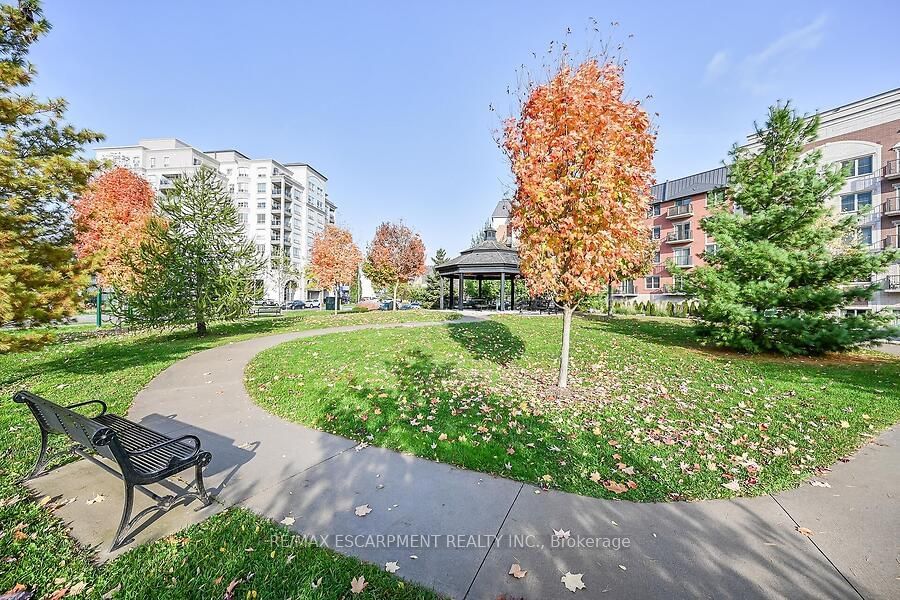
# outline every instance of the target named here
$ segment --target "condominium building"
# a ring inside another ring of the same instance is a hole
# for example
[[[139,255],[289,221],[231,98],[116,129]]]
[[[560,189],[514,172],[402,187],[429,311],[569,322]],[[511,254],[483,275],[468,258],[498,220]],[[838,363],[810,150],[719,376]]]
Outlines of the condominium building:
[[[284,163],[271,159],[253,159],[236,150],[201,151],[175,138],[141,140],[133,146],[99,148],[96,152],[96,159],[128,168],[146,178],[159,194],[168,194],[179,177],[189,176],[202,166],[216,170],[234,201],[248,237],[266,260],[267,268],[260,281],[266,298],[281,302],[296,299],[321,299],[324,291],[314,288],[304,273],[315,235],[323,230],[328,223],[334,223],[336,207],[328,198],[326,177],[306,163]]]
[[[860,240],[874,252],[897,248],[900,221],[900,88],[819,113],[821,123],[817,140],[807,148],[822,151],[822,163],[840,166],[847,175],[846,184],[829,202],[836,213],[857,215]],[[715,252],[715,240],[705,234],[699,223],[707,213],[709,200],[724,193],[728,175],[727,167],[716,169],[655,185],[652,189],[653,199],[646,221],[650,236],[658,244],[651,270],[645,277],[620,283],[614,290],[616,299],[626,301],[678,302],[685,298],[680,282],[665,267],[670,262],[689,269],[703,263],[704,252]],[[893,264],[885,272],[874,274],[872,280],[881,284],[871,301],[855,303],[845,309],[849,312],[888,309],[900,311],[900,266]],[[751,149],[758,142],[752,134],[747,143]]]

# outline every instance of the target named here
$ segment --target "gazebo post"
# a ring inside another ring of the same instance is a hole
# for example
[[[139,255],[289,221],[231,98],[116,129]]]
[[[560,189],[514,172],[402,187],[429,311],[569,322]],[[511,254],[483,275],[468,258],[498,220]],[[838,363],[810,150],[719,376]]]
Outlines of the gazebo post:
[[[513,273],[511,276],[511,291],[510,306],[511,310],[515,310],[515,285],[516,277]]]
[[[479,276],[478,281],[478,295],[479,299],[483,298],[482,289],[482,278],[483,277]]]
[[[464,274],[461,272],[459,276],[459,292],[458,309],[463,311],[464,295],[464,289],[465,289],[464,285],[465,281],[464,278]]]
[[[441,276],[439,277],[440,281],[440,292],[439,307],[442,311],[444,308],[444,278],[445,277]]]
[[[505,283],[505,273],[501,271],[500,276],[500,287],[499,298],[500,296],[499,310],[502,311],[504,310]]]

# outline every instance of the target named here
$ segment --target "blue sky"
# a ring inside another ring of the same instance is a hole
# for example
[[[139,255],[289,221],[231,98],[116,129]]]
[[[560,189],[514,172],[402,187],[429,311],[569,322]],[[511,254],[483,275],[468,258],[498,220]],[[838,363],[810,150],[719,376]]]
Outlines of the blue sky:
[[[33,49],[40,94],[66,96],[72,123],[104,132],[110,145],[132,144],[142,137],[175,136],[202,149],[236,148],[253,157],[309,162],[329,177],[329,196],[337,203],[339,219],[363,246],[380,221],[402,219],[422,234],[430,253],[441,245],[453,253],[464,248],[512,182],[504,158],[494,143],[494,132],[513,107],[506,87],[516,85],[516,68],[547,49],[550,40],[567,41],[572,48],[583,49],[594,35],[589,18],[598,20],[602,32],[626,41],[628,94],[635,99],[653,95],[647,103],[659,131],[655,163],[659,182],[719,166],[733,143],[741,140],[774,100],[790,98],[803,111],[826,109],[899,86],[896,26],[900,21],[900,2],[875,0],[862,7],[849,2],[527,2],[283,2],[175,1],[135,2],[48,0],[44,10],[55,29]]]

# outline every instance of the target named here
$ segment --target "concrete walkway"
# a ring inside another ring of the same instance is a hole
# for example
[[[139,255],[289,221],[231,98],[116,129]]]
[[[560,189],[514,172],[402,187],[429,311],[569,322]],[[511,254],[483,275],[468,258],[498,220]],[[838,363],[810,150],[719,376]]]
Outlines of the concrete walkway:
[[[166,369],[138,395],[128,416],[169,434],[197,434],[215,458],[206,470],[207,484],[221,503],[204,510],[177,508],[135,535],[137,544],[175,530],[186,519],[197,521],[226,506],[241,505],[277,521],[292,517],[295,532],[316,536],[330,547],[378,564],[397,560],[400,575],[455,598],[492,599],[501,596],[541,599],[573,597],[560,580],[567,572],[582,573],[585,587],[574,595],[586,598],[900,598],[900,469],[900,429],[894,428],[822,478],[831,488],[806,486],[777,495],[729,501],[647,504],[595,499],[558,492],[542,492],[531,486],[373,447],[358,448],[356,442],[280,420],[253,404],[243,386],[243,369],[258,352],[289,340],[383,326],[345,327],[268,336],[215,348],[191,356]],[[43,494],[87,497],[100,490],[109,497],[102,505],[74,502],[57,510],[61,517],[72,522],[74,535],[90,545],[111,537],[103,534],[104,522],[116,521],[121,505],[120,484],[83,462],[61,468],[34,483]],[[528,574],[519,580],[507,574],[512,563],[519,563]],[[364,517],[355,516],[354,507],[368,504],[373,511]],[[556,538],[553,530],[566,530],[569,538]],[[798,525],[813,531],[810,537],[797,532]],[[93,519],[82,518],[88,508],[95,510]],[[258,547],[282,540],[260,540]]]

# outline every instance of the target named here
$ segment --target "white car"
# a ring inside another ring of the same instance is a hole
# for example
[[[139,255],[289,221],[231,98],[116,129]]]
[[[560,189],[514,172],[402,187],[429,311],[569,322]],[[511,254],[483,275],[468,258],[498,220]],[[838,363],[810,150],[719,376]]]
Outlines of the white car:
[[[321,308],[321,302],[318,300],[309,300],[305,301],[306,308],[313,308],[317,309]]]

